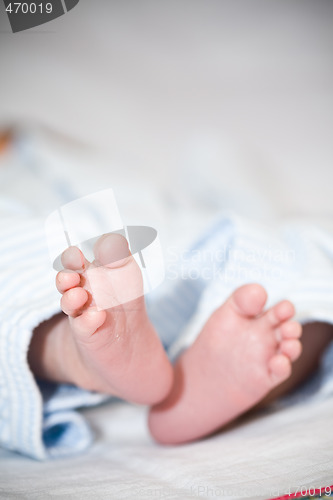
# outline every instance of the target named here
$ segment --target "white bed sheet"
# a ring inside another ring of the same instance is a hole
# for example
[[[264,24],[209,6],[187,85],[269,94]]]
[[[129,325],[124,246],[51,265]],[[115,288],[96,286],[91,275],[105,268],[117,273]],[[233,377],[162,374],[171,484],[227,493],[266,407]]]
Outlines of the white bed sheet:
[[[0,496],[7,499],[16,498],[43,500],[48,498],[87,499],[171,499],[212,498],[262,500],[300,489],[319,487],[332,483],[333,438],[331,433],[333,414],[333,398],[317,404],[301,404],[271,413],[261,414],[208,439],[195,443],[178,447],[162,447],[152,442],[145,425],[146,409],[118,402],[83,411],[96,432],[96,442],[89,452],[80,456],[42,463],[2,450],[0,454]]]

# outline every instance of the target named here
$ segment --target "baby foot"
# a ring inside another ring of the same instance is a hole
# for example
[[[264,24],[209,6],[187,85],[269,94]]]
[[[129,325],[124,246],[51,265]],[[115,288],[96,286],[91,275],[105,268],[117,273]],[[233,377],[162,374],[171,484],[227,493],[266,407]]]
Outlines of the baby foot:
[[[266,396],[271,390],[289,377],[291,373],[291,363],[299,357],[301,352],[301,324],[290,320],[294,313],[294,306],[288,301],[283,301],[264,312],[263,310],[267,297],[265,290],[259,285],[252,284],[243,286],[234,292],[230,298],[218,309],[213,313],[195,342],[180,358],[175,368],[175,384],[167,399],[152,409],[149,418],[150,430],[157,441],[165,443],[181,443],[201,437],[214,431],[252,407]]]
[[[69,318],[67,334],[71,340],[68,354],[73,383],[84,388],[114,395],[137,403],[148,404],[156,403],[166,397],[172,383],[172,368],[158,337],[147,315],[144,302],[142,277],[140,269],[129,251],[127,240],[117,233],[101,236],[94,248],[95,261],[91,263],[87,261],[81,251],[76,247],[70,247],[62,254],[62,260],[65,270],[58,273],[56,280],[58,290],[62,293],[61,306],[63,311]],[[95,293],[98,298],[96,308]]]

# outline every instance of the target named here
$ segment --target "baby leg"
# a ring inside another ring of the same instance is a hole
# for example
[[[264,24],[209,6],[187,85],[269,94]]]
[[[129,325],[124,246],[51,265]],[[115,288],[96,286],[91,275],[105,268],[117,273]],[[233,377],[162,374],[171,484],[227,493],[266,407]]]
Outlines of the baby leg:
[[[161,443],[181,443],[202,437],[216,430],[245,412],[265,397],[271,390],[289,377],[291,373],[291,363],[301,355],[301,324],[290,320],[294,313],[294,307],[289,301],[283,301],[266,311],[263,310],[267,297],[265,290],[260,285],[245,285],[237,290],[219,309],[215,311],[192,346],[180,356],[175,367],[175,380],[173,388],[165,401],[152,408],[149,417],[149,427],[154,438]]]
[[[87,261],[81,251],[76,247],[71,247],[63,253],[62,259],[65,270],[57,274],[57,288],[62,293],[61,306],[66,316],[54,318],[38,327],[34,334],[29,355],[29,362],[36,375],[54,381],[72,383],[83,388],[117,396],[137,403],[154,404],[165,398],[171,388],[173,377],[173,370],[154,328],[147,316],[143,295],[141,271],[129,251],[126,239],[116,234],[108,234],[99,239],[94,250],[96,260],[91,263]],[[95,305],[91,289],[95,287],[102,298],[107,292],[113,307],[100,311]],[[123,298],[137,297],[125,303]]]

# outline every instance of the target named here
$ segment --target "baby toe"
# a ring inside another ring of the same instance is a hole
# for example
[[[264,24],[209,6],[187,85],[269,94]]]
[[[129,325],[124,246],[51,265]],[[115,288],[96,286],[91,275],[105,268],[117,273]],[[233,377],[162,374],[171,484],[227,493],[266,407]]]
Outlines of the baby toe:
[[[230,302],[236,310],[237,313],[248,317],[254,317],[261,313],[263,309],[267,299],[267,294],[265,290],[261,285],[257,284],[247,284],[237,289],[231,296],[229,300]]]
[[[88,292],[81,287],[77,287],[69,290],[63,294],[61,301],[61,307],[64,313],[70,316],[76,316],[81,308],[85,305],[88,300]]]
[[[268,368],[272,379],[272,382],[276,385],[280,384],[290,376],[292,371],[291,362],[289,358],[283,354],[277,354],[271,358],[268,364]]]
[[[302,345],[300,341],[296,339],[291,339],[289,340],[285,340],[281,342],[280,349],[281,353],[288,357],[291,361],[296,361],[294,360],[298,359],[301,354],[302,350]]]
[[[126,263],[130,253],[128,242],[125,237],[120,234],[116,233],[111,233],[103,235],[101,238],[99,238],[94,247],[95,263],[99,265],[110,267],[120,267]]]
[[[57,274],[56,279],[56,286],[59,292],[63,294],[63,293],[72,288],[77,287],[80,283],[80,275],[75,272],[61,271]]]
[[[87,266],[88,263],[80,249],[74,246],[71,246],[63,252],[61,257],[61,261],[65,269],[77,271],[83,271]]]
[[[302,333],[302,326],[299,322],[295,321],[288,321],[282,324],[281,324],[278,330],[279,330],[279,334],[281,339],[298,339],[301,337]]]
[[[266,312],[266,316],[271,326],[276,327],[281,323],[290,319],[295,313],[295,309],[292,303],[288,300],[284,300],[274,306]]]
[[[103,325],[106,319],[106,311],[103,310],[99,311],[94,308],[89,308],[76,318],[72,318],[71,323],[73,329],[76,334],[80,336],[86,336],[93,335],[96,331],[99,328]]]

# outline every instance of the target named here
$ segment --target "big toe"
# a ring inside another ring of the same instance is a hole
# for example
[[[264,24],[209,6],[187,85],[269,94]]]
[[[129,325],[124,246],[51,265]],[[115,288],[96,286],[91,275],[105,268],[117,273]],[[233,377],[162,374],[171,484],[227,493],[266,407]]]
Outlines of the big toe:
[[[117,233],[108,233],[99,238],[94,247],[95,263],[101,265],[109,267],[119,267],[125,264],[130,254],[128,243],[125,237]]]
[[[251,317],[257,316],[263,309],[267,299],[267,294],[265,290],[261,285],[257,284],[249,284],[242,286],[235,291],[229,299],[234,307],[235,307],[238,313],[244,316]]]
[[[87,275],[95,302],[98,309],[107,309],[133,301],[143,295],[143,279],[140,268],[130,252],[127,241],[122,235],[115,233],[110,233],[102,236],[96,243],[94,249],[95,260],[92,267],[87,271]]]

